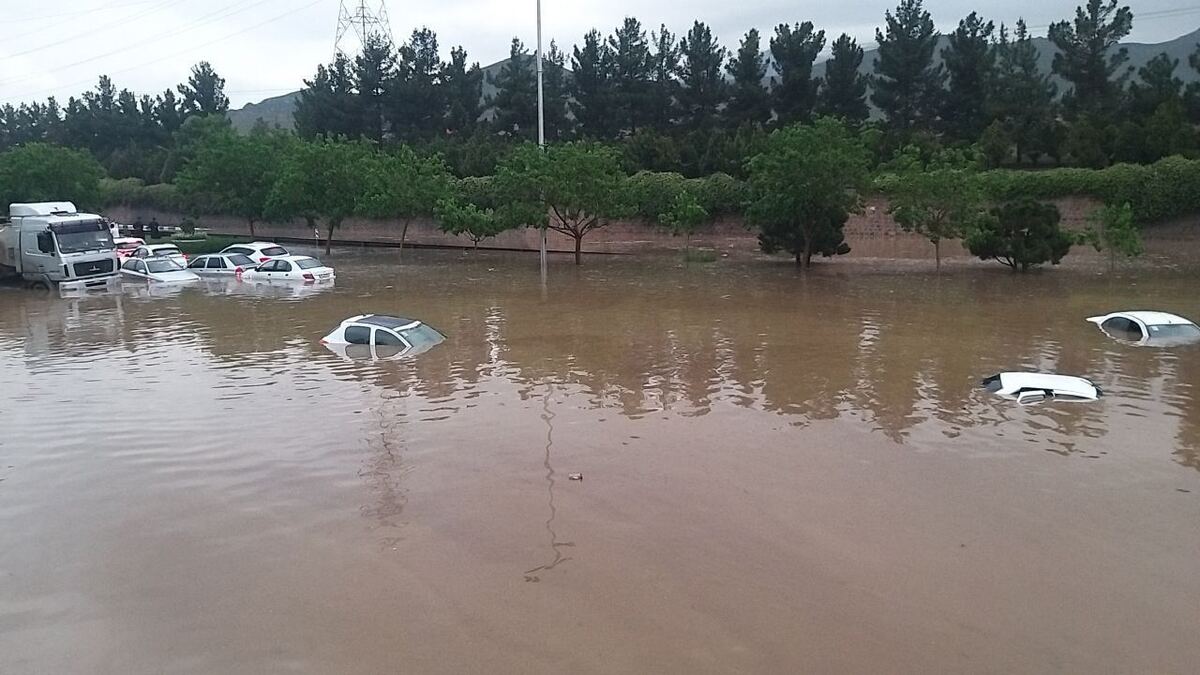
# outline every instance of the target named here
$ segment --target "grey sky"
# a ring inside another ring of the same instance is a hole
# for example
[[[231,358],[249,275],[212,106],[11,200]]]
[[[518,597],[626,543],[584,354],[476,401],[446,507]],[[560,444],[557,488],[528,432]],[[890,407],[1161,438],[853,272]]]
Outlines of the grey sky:
[[[207,59],[227,80],[227,89],[235,107],[298,88],[318,65],[331,59],[339,0],[40,0],[0,0],[0,13],[7,37],[0,45],[0,101],[12,103],[55,96],[61,101],[93,86],[99,74],[111,74],[118,87],[154,94],[185,79],[191,63]],[[687,2],[648,3],[631,0],[544,0],[545,35],[568,50],[592,26],[607,34],[628,15],[637,16],[649,30],[665,22],[674,33],[684,33],[695,18],[708,22],[729,47],[751,26],[769,34],[776,23],[810,20],[832,37],[844,31],[864,42],[873,42],[874,30],[895,0],[869,0],[851,3],[799,2],[792,0],[694,0]],[[395,38],[402,41],[414,27],[429,26],[438,32],[444,55],[452,45],[465,45],[472,59],[486,65],[507,56],[509,41],[514,34],[533,47],[535,0],[447,0],[432,2],[387,2]],[[959,19],[974,8],[990,19],[1012,23],[1022,15],[1039,36],[1050,22],[1071,16],[1077,2],[1017,0],[982,7],[962,0],[931,0],[926,3],[940,30],[952,29]],[[1135,16],[1132,41],[1159,43],[1200,27],[1200,5],[1177,4],[1164,0],[1129,2]]]

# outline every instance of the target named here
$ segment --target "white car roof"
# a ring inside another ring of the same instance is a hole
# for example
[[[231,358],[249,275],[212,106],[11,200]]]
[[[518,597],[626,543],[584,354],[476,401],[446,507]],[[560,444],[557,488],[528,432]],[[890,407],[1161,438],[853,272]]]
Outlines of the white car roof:
[[[311,256],[297,255],[288,254],[290,255],[279,256],[274,259],[279,260],[296,261],[303,260],[315,260],[317,259]]]
[[[1099,393],[1098,388],[1090,381],[1081,377],[1044,373],[1016,372],[1004,372],[999,374],[1001,387],[997,394],[1011,394],[1023,389],[1039,389],[1052,390],[1060,394],[1067,394],[1090,398],[1096,398]]]
[[[1180,316],[1164,312],[1156,311],[1134,310],[1130,311],[1115,312],[1107,315],[1087,318],[1094,323],[1100,323],[1112,318],[1125,318],[1134,320],[1147,325],[1195,325],[1192,321]]]
[[[178,246],[174,244],[144,244],[145,247],[150,250],[155,250],[168,248],[177,250]]]

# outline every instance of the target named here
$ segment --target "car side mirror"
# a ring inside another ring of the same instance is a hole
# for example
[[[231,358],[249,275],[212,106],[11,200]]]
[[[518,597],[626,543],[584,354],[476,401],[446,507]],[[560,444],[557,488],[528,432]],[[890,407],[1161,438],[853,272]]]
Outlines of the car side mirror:
[[[1018,394],[1017,399],[1018,404],[1022,406],[1028,406],[1041,403],[1051,397],[1044,391],[1026,391]]]
[[[52,254],[55,250],[53,237],[51,232],[49,230],[38,233],[37,238],[38,251],[42,253]]]

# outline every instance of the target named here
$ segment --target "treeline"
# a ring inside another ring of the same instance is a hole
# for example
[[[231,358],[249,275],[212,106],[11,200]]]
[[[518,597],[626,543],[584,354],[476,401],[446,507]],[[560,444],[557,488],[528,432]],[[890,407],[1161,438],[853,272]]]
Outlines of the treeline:
[[[879,132],[870,151],[884,162],[902,147],[915,144],[928,150],[975,147],[989,167],[1075,166],[1097,168],[1116,163],[1150,163],[1171,155],[1195,156],[1200,150],[1195,124],[1200,121],[1200,85],[1183,86],[1179,68],[1200,69],[1200,51],[1185,65],[1163,53],[1132,74],[1121,41],[1132,29],[1133,13],[1113,0],[1089,0],[1072,18],[1051,25],[1047,37],[1057,50],[1052,69],[1067,85],[1061,90],[1039,67],[1039,51],[1023,21],[1010,28],[971,12],[941,42],[922,0],[902,0],[877,29],[878,55],[869,75],[862,72],[864,48],[847,35],[829,36],[809,22],[781,24],[765,35],[752,28],[736,45],[722,46],[706,24],[698,20],[682,35],[628,18],[609,33],[591,30],[569,52],[552,43],[545,55],[546,132],[550,142],[587,140],[614,148],[625,171],[677,172],[693,178],[720,172],[746,179],[748,159],[763,151],[769,131],[827,116]],[[455,176],[490,176],[519,142],[536,138],[536,81],[531,50],[514,38],[510,59],[490,77],[458,46],[444,60],[436,32],[422,27],[399,47],[370,41],[358,56],[322,65],[302,90],[295,114],[296,132],[303,138],[367,139],[384,144],[406,144],[423,156],[440,155]],[[41,141],[90,150],[113,178],[135,177],[147,183],[172,182],[200,131],[189,127],[188,120],[227,112],[224,82],[207,63],[200,63],[187,82],[156,96],[136,96],[103,76],[95,90],[61,103],[55,100],[0,108],[0,148]],[[817,57],[828,52],[823,77],[813,74]]]

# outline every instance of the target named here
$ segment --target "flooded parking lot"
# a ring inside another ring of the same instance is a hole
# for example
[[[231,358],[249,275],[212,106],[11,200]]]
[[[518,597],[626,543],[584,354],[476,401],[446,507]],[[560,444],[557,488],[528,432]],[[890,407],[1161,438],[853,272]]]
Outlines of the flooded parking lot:
[[[1200,391],[1200,348],[1140,349],[1111,340],[1083,318],[1119,309],[1154,308],[1200,318],[1194,272],[1108,275],[1064,269],[1024,277],[976,268],[936,276],[833,263],[802,279],[790,266],[756,262],[677,266],[673,260],[594,259],[581,270],[555,264],[545,291],[528,254],[416,252],[335,252],[336,286],[273,286],[223,282],[162,290],[130,285],[122,296],[63,299],[10,288],[0,297],[0,673],[761,672],[1192,672],[1200,659]],[[447,341],[414,360],[350,361],[318,343],[339,321],[367,311],[418,317],[447,334]],[[1090,376],[1106,393],[1098,402],[1018,407],[978,388],[985,375],[1022,368]]]

